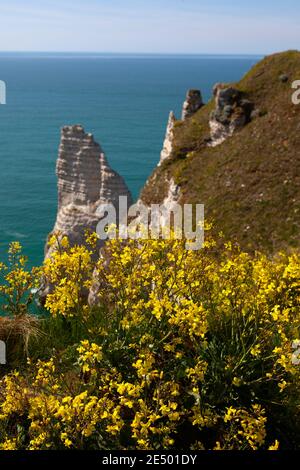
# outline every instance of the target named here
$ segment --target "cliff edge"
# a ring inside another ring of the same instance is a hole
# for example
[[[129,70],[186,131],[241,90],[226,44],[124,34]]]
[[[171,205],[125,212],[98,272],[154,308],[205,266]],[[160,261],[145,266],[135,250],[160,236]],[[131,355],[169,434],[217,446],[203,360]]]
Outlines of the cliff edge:
[[[129,206],[133,201],[129,190],[123,178],[110,167],[100,145],[95,141],[93,135],[85,132],[83,127],[79,125],[62,127],[61,137],[56,168],[56,172],[58,180],[58,210],[53,232],[68,236],[71,245],[84,244],[86,230],[95,231],[100,219],[96,212],[100,204],[112,203],[118,212],[119,196],[127,196]],[[46,245],[46,258],[51,253]]]
[[[292,103],[292,82],[300,78],[300,51],[288,51],[267,57],[253,67],[240,82],[232,84],[217,84],[214,88],[212,101],[183,116],[185,120],[176,120],[172,113],[169,120],[166,138],[161,160],[141,192],[140,198],[144,204],[160,203],[173,197],[181,203],[201,203],[205,205],[206,220],[213,221],[216,231],[222,231],[228,239],[237,240],[244,250],[252,251],[257,249],[270,252],[289,247],[300,247],[300,106]]]

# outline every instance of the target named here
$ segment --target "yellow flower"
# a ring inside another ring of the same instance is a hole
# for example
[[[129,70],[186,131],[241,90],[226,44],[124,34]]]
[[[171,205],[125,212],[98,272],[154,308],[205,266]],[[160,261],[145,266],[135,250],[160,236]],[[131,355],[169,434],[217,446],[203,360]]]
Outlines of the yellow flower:
[[[250,351],[250,354],[255,357],[258,357],[261,353],[261,347],[258,343],[257,345],[253,346]]]
[[[275,451],[279,449],[279,441],[277,440],[275,440],[274,444],[270,445],[268,448],[268,450],[273,451]]]
[[[280,388],[280,393],[282,393],[285,389],[287,386],[287,382],[284,380],[282,381],[278,384],[279,390]]]

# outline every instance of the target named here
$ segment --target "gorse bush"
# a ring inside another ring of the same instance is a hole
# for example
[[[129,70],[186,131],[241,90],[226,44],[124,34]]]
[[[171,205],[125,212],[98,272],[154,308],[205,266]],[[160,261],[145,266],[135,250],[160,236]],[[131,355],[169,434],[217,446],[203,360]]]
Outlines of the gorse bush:
[[[39,289],[41,270],[34,267],[31,271],[26,270],[27,259],[21,253],[21,245],[17,242],[12,242],[8,251],[8,264],[0,263],[0,308],[4,313],[6,317],[0,317],[0,339],[5,340],[7,349],[9,352],[9,358],[10,362],[18,362],[24,356],[24,351],[28,354],[28,345],[30,337],[39,336],[38,317],[30,314],[37,309],[34,303],[34,293]]]
[[[204,248],[198,252],[185,250],[185,240],[130,240],[125,243],[119,240],[108,241],[96,266],[93,260],[94,237],[90,236],[86,247],[70,247],[67,238],[62,239],[43,268],[43,276],[52,289],[44,305],[50,314],[40,320],[41,337],[30,340],[28,360],[14,370],[6,371],[0,383],[0,444],[2,449],[234,449],[244,450],[298,448],[300,443],[299,396],[300,370],[294,348],[300,337],[300,259],[299,254],[280,254],[272,260],[261,254],[248,255],[229,243],[217,244],[207,234]],[[13,289],[20,279],[29,279],[29,275],[13,272],[5,277],[1,290],[5,292],[8,281]],[[24,311],[24,305],[16,295],[9,309],[16,315]],[[86,299],[90,289],[98,306],[89,306]],[[9,279],[17,275],[16,284]],[[57,239],[50,242],[57,246]]]

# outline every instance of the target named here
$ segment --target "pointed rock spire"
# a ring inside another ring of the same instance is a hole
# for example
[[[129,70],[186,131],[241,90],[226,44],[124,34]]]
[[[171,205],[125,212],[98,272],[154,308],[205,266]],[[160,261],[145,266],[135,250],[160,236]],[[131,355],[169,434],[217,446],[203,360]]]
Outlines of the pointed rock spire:
[[[202,95],[200,91],[201,90],[199,90],[192,89],[187,91],[186,99],[183,105],[182,116],[182,120],[185,120],[190,117],[198,111],[204,104],[202,99]]]
[[[165,160],[170,157],[171,153],[172,153],[173,147],[174,134],[173,132],[174,126],[176,122],[176,118],[173,111],[171,111],[169,115],[166,133],[165,138],[163,145],[163,148],[160,155],[160,160],[159,165]]]
[[[85,132],[83,127],[79,125],[62,127],[61,139],[56,169],[58,181],[58,212],[53,232],[58,232],[68,236],[71,244],[83,244],[86,229],[95,230],[99,219],[96,213],[97,209],[101,203],[111,203],[115,205],[117,212],[119,196],[128,196],[128,207],[133,201],[129,190],[123,178],[110,167],[100,145],[94,140],[93,135]],[[48,250],[46,246],[46,255],[48,255]]]

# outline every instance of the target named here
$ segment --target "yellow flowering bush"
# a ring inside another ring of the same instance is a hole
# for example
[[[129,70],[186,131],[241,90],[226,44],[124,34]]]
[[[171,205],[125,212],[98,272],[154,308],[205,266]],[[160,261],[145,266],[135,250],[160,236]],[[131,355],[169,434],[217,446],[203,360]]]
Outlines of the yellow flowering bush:
[[[50,285],[54,284],[56,288],[47,295],[45,306],[52,315],[67,315],[71,316],[75,314],[80,315],[80,302],[86,291],[90,286],[93,269],[92,254],[91,250],[84,246],[78,246],[70,247],[68,238],[64,236],[61,240],[57,235],[53,235],[49,241],[49,246],[54,248],[50,256],[46,260],[44,266],[44,274],[45,278]],[[91,241],[89,236],[88,241]]]
[[[33,293],[39,288],[39,278],[41,273],[40,269],[34,268],[30,270],[27,269],[27,258],[22,255],[22,248],[19,242],[12,242],[9,246],[7,263],[0,262],[0,291],[1,307],[7,315],[15,317],[26,315],[32,302],[34,297]]]
[[[300,253],[280,254],[271,259],[262,254],[251,255],[240,251],[234,244],[213,241],[208,234],[203,249],[199,251],[186,251],[184,240],[109,240],[102,250],[100,259],[95,263],[91,235],[87,247],[70,246],[66,238],[45,263],[43,276],[52,288],[45,305],[49,315],[41,321],[42,336],[29,347],[30,359],[26,367],[6,372],[0,383],[0,445],[2,449],[189,449],[243,450],[300,448],[300,370],[293,345],[300,339]],[[91,287],[96,304],[89,307],[86,293]]]
[[[27,266],[28,260],[22,253],[22,248],[19,242],[12,242],[9,247],[8,254],[6,262],[0,262],[0,340],[6,342],[7,361],[11,364],[20,364],[24,356],[24,351],[28,355],[28,346],[30,338],[39,337],[38,318],[36,314],[38,312],[38,308],[35,302],[40,285],[41,269],[37,268],[29,269]],[[12,440],[8,447],[14,446],[16,442]]]

